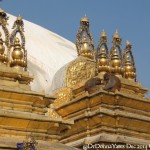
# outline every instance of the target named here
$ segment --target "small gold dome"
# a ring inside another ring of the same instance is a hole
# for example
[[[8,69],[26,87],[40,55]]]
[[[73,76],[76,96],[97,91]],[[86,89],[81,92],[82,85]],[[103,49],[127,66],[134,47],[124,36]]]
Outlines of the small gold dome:
[[[84,36],[82,40],[82,43],[81,52],[88,52],[89,51],[89,47],[86,37]]]
[[[89,20],[86,16],[86,14],[82,19],[81,17],[81,22],[89,22]]]
[[[99,65],[103,66],[107,65],[108,60],[107,60],[105,52],[105,48],[102,48],[101,51],[99,62]]]
[[[136,77],[136,73],[135,73],[132,65],[130,61],[129,56],[126,56],[125,65],[125,77],[128,79],[134,79]]]
[[[20,42],[19,38],[16,38],[15,40],[14,49],[12,53],[12,58],[15,59],[20,59],[20,61],[23,57],[23,52],[21,50]]]
[[[104,30],[102,31],[100,36],[103,37],[107,37],[106,32]]]
[[[111,60],[111,66],[114,67],[120,67],[121,65],[121,60],[119,58],[118,53],[117,55],[117,50],[115,49],[114,48]]]

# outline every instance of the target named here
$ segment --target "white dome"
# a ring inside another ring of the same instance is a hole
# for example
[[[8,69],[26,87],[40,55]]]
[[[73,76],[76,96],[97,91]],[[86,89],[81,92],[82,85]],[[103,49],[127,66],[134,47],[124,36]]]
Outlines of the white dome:
[[[33,77],[34,77],[34,81],[31,84],[31,89],[38,92],[45,91],[46,95],[51,93],[51,84],[55,73],[63,66],[77,57],[77,54],[75,46],[73,43],[54,33],[35,24],[28,21],[24,20],[24,24],[26,41],[26,47],[28,54],[28,70]],[[13,24],[16,19],[16,17],[8,14],[9,19],[8,22],[9,23],[8,27],[11,34]]]

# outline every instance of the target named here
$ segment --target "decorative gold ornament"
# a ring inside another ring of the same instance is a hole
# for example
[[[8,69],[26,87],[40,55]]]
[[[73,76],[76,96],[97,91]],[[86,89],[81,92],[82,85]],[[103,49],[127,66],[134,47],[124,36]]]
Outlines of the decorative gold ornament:
[[[115,48],[112,52],[111,59],[111,72],[115,73],[116,74],[122,74],[124,70],[123,69],[121,66],[121,59],[120,61],[119,57],[117,53],[117,51]]]
[[[0,26],[1,26],[4,33],[5,39],[3,42],[2,37],[1,40],[1,53],[0,60],[1,62],[6,64],[8,62],[9,54],[9,32],[7,27],[8,23],[7,22],[8,18],[7,15],[4,10],[0,9]],[[1,34],[0,36],[1,37]]]
[[[13,27],[11,28],[14,29],[10,36],[10,41],[11,47],[14,46],[14,43],[17,33],[19,33],[21,38],[21,43],[20,47],[23,51],[23,60],[24,64],[22,64],[22,67],[26,68],[24,69],[26,72],[27,68],[27,52],[25,48],[25,41],[24,28],[24,24],[21,16],[19,15],[14,23]]]
[[[56,108],[71,100],[72,98],[72,90],[70,88],[66,87],[62,88],[61,88],[55,91],[54,94],[56,98],[56,101],[55,99],[53,106],[54,104],[55,109]],[[58,118],[59,117],[61,116],[54,116]]]
[[[95,59],[95,54],[94,45],[93,38],[89,30],[89,20],[86,16],[82,18],[80,22],[80,27],[76,36],[76,46],[79,57],[80,56],[86,57],[91,59]]]
[[[4,53],[5,52],[5,48],[3,44],[3,41],[1,35],[2,37],[2,35],[0,31],[0,62],[5,63],[7,62],[8,58]]]
[[[117,30],[116,31],[113,36],[112,41],[114,45],[119,46],[121,45],[122,39],[121,39],[119,34]]]
[[[26,66],[26,62],[24,60],[24,55],[22,49],[21,51],[21,47],[20,43],[19,38],[15,38],[14,48],[12,52],[12,59],[14,59],[10,62],[10,66],[13,67],[17,67],[17,66],[21,67],[25,67]]]
[[[108,72],[109,70],[109,55],[107,43],[107,36],[104,30],[101,34],[100,39],[97,50],[97,66],[99,74],[101,72]]]
[[[71,88],[76,87],[80,87],[83,82],[90,78],[95,76],[95,70],[96,70],[95,66],[95,62],[89,61],[84,58],[84,57],[80,57],[78,58],[70,64],[70,65],[66,71],[66,79],[65,83],[66,87],[70,87]]]
[[[122,67],[123,60],[122,58],[122,54],[121,43],[122,39],[121,39],[119,34],[117,30],[113,36],[112,41],[113,45],[110,51],[110,55],[111,67],[111,72],[112,72],[118,75],[122,75],[124,71],[124,69]]]
[[[62,117],[60,116],[59,116],[57,112],[56,113],[55,108],[53,104],[51,104],[49,109],[48,107],[48,116],[50,116],[52,118],[57,119]],[[58,102],[58,99],[57,100]],[[60,99],[60,101],[61,101],[61,100]]]
[[[82,40],[82,44],[81,48],[80,53],[81,56],[86,57],[90,59],[93,59],[94,57],[94,56],[89,47],[86,37],[84,36]]]
[[[132,53],[132,46],[128,40],[126,43],[126,47],[124,53],[123,52],[123,57],[124,63],[123,64],[125,69],[125,73],[124,74],[125,78],[130,79],[136,79],[136,69],[134,59],[134,57]]]

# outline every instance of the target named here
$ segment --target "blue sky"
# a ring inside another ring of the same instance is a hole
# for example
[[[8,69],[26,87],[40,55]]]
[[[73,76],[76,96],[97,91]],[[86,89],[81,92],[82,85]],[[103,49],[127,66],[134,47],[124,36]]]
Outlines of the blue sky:
[[[98,43],[100,33],[103,29],[106,31],[109,39],[109,45],[111,45],[111,40],[112,36],[117,29],[123,41],[122,46],[123,50],[125,46],[125,41],[128,40],[132,43],[133,47],[133,52],[135,59],[137,70],[137,78],[140,83],[145,87],[150,89],[150,43],[150,0],[89,0],[4,0],[0,3],[0,7],[9,13],[18,16],[19,14],[25,19],[40,25],[64,37],[73,42],[75,42],[76,33],[79,25],[80,18],[86,14],[90,21],[90,28],[94,38],[96,48]],[[150,96],[150,94],[147,95]]]

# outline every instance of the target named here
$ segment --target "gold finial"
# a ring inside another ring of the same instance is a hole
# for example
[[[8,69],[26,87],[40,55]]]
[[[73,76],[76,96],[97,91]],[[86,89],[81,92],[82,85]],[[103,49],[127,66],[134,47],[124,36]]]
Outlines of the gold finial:
[[[104,28],[103,31],[102,31],[100,36],[103,37],[107,37],[107,35],[105,31],[104,32]]]
[[[12,58],[15,59],[20,59],[20,61],[23,57],[23,52],[21,51],[21,47],[19,38],[15,38],[14,47],[14,51],[12,53]]]
[[[113,38],[118,38],[119,40],[120,36],[118,32],[118,30],[117,29],[113,36]]]
[[[4,13],[5,11],[4,10],[0,8],[0,13]]]
[[[109,70],[108,59],[106,55],[106,51],[104,47],[101,48],[101,53],[99,54],[98,67],[98,72],[100,73],[103,72],[101,73],[105,72],[108,72]]]
[[[91,32],[90,34],[89,26],[89,22],[87,17],[86,16],[82,18],[80,22],[80,27],[77,33],[76,38],[76,46],[79,57],[80,55],[88,58],[96,60],[95,59],[95,52],[93,38]],[[86,52],[88,53],[85,53]]]
[[[86,37],[84,36],[82,40],[82,43],[81,52],[88,52],[89,51],[89,47]]]
[[[122,39],[121,39],[119,34],[117,30],[116,31],[113,36],[112,39],[113,44],[116,46],[120,46],[122,41]]]
[[[127,39],[126,44],[126,46],[131,45],[129,41]]]
[[[19,67],[17,66],[21,67],[25,67],[26,66],[26,62],[24,60],[24,54],[21,48],[20,42],[19,38],[16,37],[15,39],[13,52],[12,53],[12,59],[13,59],[10,64],[12,68],[13,67]]]
[[[130,79],[134,79],[136,76],[136,74],[130,60],[129,56],[126,56],[125,61],[125,71],[124,75],[125,73],[125,78]]]
[[[18,21],[22,21],[22,18],[19,13],[19,16],[17,18]]]
[[[115,48],[112,52],[111,61],[111,71],[117,75],[123,75],[121,74],[125,71],[124,70],[121,66],[121,61],[118,54],[116,49]]]
[[[89,20],[86,15],[82,18],[81,17],[81,22],[89,22]]]

